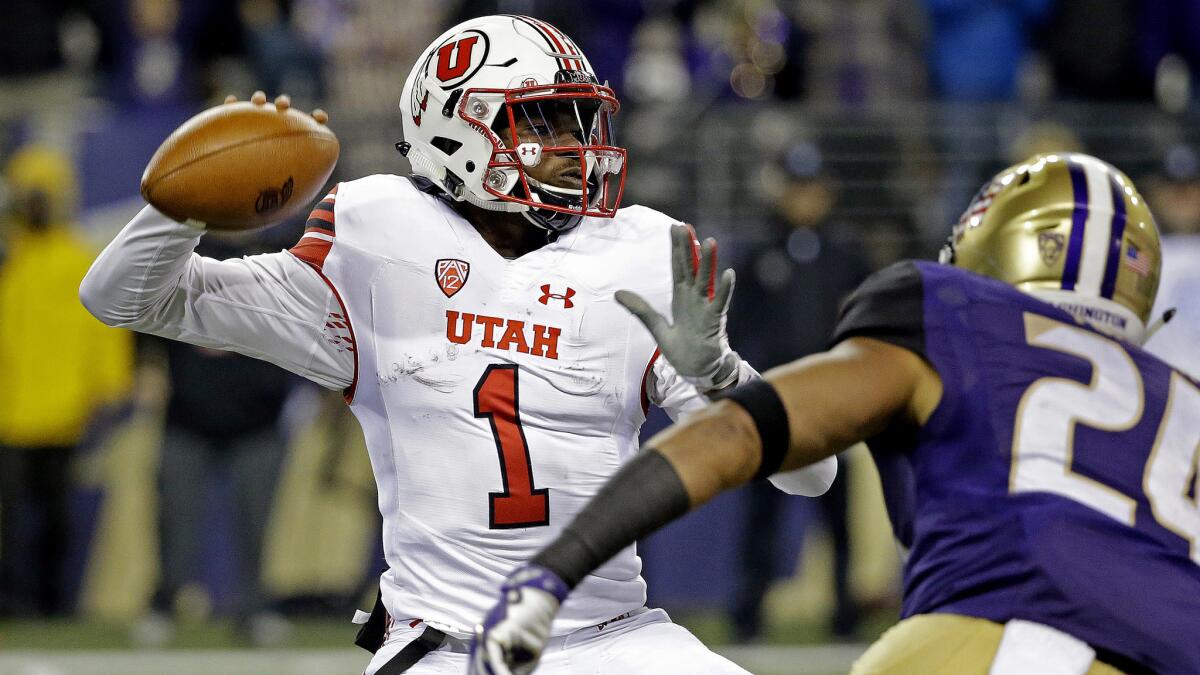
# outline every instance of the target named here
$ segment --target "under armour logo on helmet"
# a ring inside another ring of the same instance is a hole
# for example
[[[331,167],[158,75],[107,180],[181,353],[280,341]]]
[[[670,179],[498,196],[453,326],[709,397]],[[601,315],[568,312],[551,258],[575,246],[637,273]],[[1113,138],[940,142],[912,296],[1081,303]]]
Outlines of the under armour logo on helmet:
[[[536,166],[541,162],[543,146],[539,143],[521,143],[517,148],[518,155],[523,165],[531,167]]]
[[[550,299],[562,300],[564,308],[569,309],[575,305],[571,299],[575,295],[576,291],[568,286],[566,292],[562,294],[551,293],[551,284],[544,284],[540,287],[543,294],[539,299],[539,302],[544,305],[549,305]]]

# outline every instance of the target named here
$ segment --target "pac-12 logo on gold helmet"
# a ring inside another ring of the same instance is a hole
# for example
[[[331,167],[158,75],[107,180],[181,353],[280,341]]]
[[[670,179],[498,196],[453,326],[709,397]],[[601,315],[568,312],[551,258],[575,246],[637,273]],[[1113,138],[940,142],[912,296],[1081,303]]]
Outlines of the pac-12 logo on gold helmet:
[[[1130,179],[1109,163],[1081,153],[1040,154],[1000,172],[980,190],[954,228],[941,257],[942,261],[1006,282],[1061,307],[1102,330],[1140,344],[1157,291],[1161,261],[1159,237],[1152,214]]]

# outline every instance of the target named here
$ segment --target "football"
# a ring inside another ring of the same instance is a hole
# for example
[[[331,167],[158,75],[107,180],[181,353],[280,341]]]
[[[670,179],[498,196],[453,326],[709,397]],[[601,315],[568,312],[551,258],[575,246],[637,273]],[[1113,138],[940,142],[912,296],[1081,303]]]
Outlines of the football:
[[[248,230],[278,223],[306,209],[325,188],[339,156],[339,140],[325,124],[328,115],[318,109],[310,115],[291,108],[289,99],[282,95],[270,104],[262,92],[256,92],[250,101],[237,101],[230,96],[224,104],[208,109],[185,122],[163,142],[149,162],[141,180],[141,194],[147,202],[173,219],[199,221],[216,230]]]

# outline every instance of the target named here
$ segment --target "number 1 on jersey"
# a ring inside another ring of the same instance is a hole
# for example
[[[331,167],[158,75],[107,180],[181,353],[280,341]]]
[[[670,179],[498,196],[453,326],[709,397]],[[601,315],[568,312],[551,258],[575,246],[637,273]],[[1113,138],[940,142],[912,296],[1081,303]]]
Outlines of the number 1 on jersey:
[[[548,525],[548,488],[535,488],[530,457],[519,414],[518,383],[518,366],[493,364],[488,366],[474,390],[474,417],[488,419],[497,448],[504,491],[489,493],[490,529],[502,529]]]

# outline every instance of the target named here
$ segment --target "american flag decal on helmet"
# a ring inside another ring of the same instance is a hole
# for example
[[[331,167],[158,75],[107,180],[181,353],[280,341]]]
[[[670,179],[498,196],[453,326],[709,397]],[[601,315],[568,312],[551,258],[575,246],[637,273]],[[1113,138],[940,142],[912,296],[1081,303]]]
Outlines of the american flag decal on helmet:
[[[1152,265],[1150,255],[1142,251],[1134,244],[1130,243],[1127,248],[1123,260],[1124,266],[1129,268],[1142,277],[1147,277],[1150,273]]]
[[[1005,186],[1000,181],[994,180],[981,188],[959,220],[959,226],[971,226],[978,225],[981,221],[983,216],[990,207],[995,196]]]

